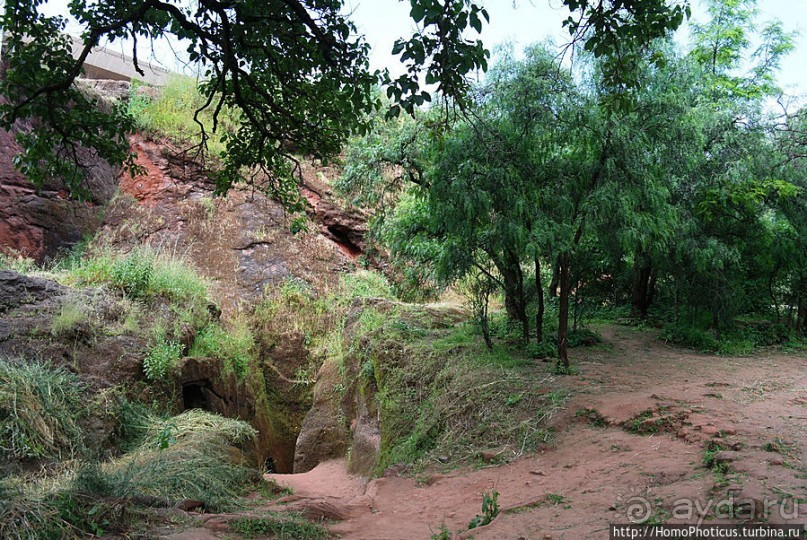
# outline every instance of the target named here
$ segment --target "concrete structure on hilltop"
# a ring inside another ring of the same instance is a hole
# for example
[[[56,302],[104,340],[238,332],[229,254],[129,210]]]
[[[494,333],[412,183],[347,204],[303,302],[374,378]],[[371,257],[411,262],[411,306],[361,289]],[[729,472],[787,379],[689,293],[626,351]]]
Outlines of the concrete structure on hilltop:
[[[133,58],[118,51],[113,50],[110,46],[101,46],[93,49],[87,57],[83,67],[83,76],[90,79],[103,79],[129,81],[136,79],[155,86],[165,86],[173,74],[170,70],[148,61],[139,60],[139,65],[145,74],[143,76],[134,69]],[[79,38],[72,37],[73,45],[73,56],[77,59],[85,46]]]

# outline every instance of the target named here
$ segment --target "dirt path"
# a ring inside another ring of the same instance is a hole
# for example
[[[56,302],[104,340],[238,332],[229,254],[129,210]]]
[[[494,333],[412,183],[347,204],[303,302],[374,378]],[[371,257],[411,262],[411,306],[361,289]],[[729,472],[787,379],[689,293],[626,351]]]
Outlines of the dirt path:
[[[330,529],[345,539],[419,539],[438,532],[442,523],[458,536],[481,509],[482,493],[495,488],[503,511],[489,526],[474,530],[474,539],[559,539],[608,538],[608,524],[646,518],[651,522],[696,522],[700,514],[709,514],[711,522],[731,522],[761,517],[764,511],[769,522],[803,522],[807,520],[807,363],[804,355],[761,354],[752,358],[713,357],[669,347],[656,340],[652,333],[621,327],[603,327],[608,350],[587,350],[576,355],[581,374],[560,380],[573,394],[567,409],[554,421],[558,434],[554,447],[504,466],[434,475],[422,485],[410,478],[390,477],[368,481],[347,476],[340,461],[325,463],[302,475],[270,475],[278,483],[294,488],[295,495],[289,504],[323,510],[323,514],[340,519]],[[729,469],[724,475],[703,466],[704,449],[711,441],[725,449],[717,458]],[[793,496],[803,504],[793,505]]]

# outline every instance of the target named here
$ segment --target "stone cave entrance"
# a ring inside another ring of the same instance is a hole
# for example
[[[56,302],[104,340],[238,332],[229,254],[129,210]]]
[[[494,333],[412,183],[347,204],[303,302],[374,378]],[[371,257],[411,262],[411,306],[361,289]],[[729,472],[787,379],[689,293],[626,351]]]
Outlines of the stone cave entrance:
[[[219,412],[213,409],[210,397],[212,393],[212,386],[209,380],[204,380],[186,383],[182,385],[183,410],[196,409],[200,409],[212,412]]]

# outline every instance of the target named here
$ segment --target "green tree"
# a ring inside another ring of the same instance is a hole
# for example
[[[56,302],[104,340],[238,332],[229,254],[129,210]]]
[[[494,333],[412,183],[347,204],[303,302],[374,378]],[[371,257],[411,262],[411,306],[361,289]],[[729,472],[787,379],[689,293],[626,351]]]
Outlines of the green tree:
[[[181,40],[191,62],[197,62],[204,70],[201,88],[206,100],[202,109],[212,109],[214,133],[219,112],[227,106],[242,120],[237,128],[222,135],[228,148],[217,181],[221,192],[240,180],[250,181],[275,195],[293,209],[300,205],[293,178],[300,168],[291,151],[326,158],[337,154],[349,134],[365,129],[368,115],[378,104],[371,89],[380,81],[385,82],[388,95],[394,99],[390,112],[412,111],[433,98],[418,85],[421,74],[427,83],[435,83],[448,104],[466,105],[467,73],[487,67],[488,53],[479,40],[468,40],[466,29],[480,31],[488,14],[476,0],[410,0],[412,19],[420,25],[419,33],[396,42],[393,49],[408,70],[394,81],[388,74],[369,70],[368,47],[346,14],[343,0],[236,0],[229,2],[210,0],[187,4],[176,0],[155,0],[94,2],[79,0],[69,2],[69,13],[82,25],[82,49],[77,59],[72,58],[70,41],[63,33],[66,18],[45,16],[41,9],[46,0],[8,0],[1,22],[9,37],[7,49],[8,64],[0,90],[6,101],[0,106],[0,127],[24,126],[18,139],[23,149],[16,164],[37,186],[53,176],[61,178],[74,195],[81,195],[86,151],[94,151],[114,165],[135,166],[124,136],[134,127],[124,108],[101,112],[91,98],[73,85],[90,50],[102,43],[130,39],[134,44],[134,68],[140,72],[136,43],[171,36]],[[596,52],[607,52],[623,34],[642,42],[681,23],[680,7],[668,7],[663,0],[609,0],[604,10],[576,0],[566,0],[566,4],[583,15],[583,19],[569,23],[576,33],[591,27],[593,34],[586,43],[599,39]],[[200,149],[204,151],[209,136],[201,125]]]

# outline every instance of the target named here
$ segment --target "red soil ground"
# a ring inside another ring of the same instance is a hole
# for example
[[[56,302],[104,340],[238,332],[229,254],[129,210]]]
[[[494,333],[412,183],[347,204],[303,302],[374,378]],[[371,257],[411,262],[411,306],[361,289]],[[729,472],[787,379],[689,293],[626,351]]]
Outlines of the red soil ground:
[[[474,539],[608,539],[609,524],[632,521],[695,523],[701,517],[706,523],[735,522],[753,519],[774,523],[807,521],[807,357],[769,352],[751,357],[713,357],[666,346],[650,333],[623,327],[602,328],[607,347],[578,354],[579,375],[560,379],[573,394],[566,410],[553,421],[559,435],[552,447],[507,465],[433,475],[424,482],[400,476],[369,480],[348,476],[341,462],[324,463],[306,474],[267,476],[295,491],[285,504],[339,518],[329,529],[342,538],[375,540],[428,538],[444,524],[458,538],[469,537],[468,522],[480,512],[483,491],[497,490],[502,511],[490,525],[472,530]],[[704,450],[711,440],[725,448],[719,457],[730,469],[723,475],[703,466]],[[649,434],[630,433],[631,426]],[[728,516],[728,507],[735,507],[735,517]]]

